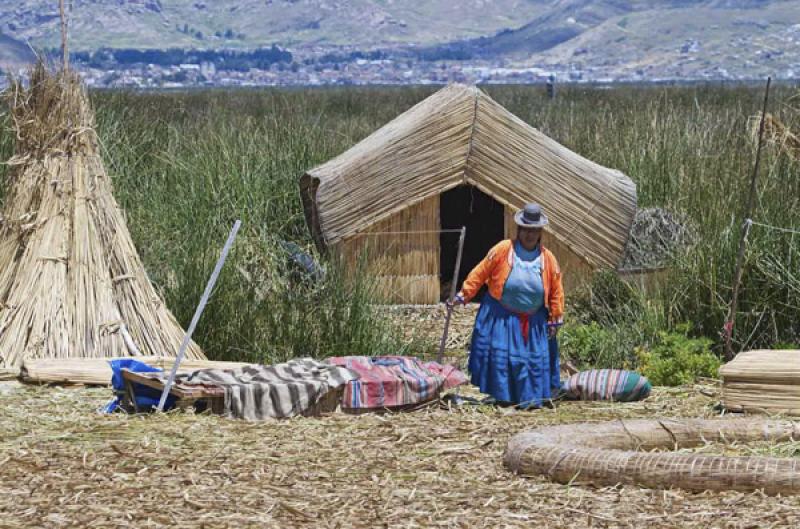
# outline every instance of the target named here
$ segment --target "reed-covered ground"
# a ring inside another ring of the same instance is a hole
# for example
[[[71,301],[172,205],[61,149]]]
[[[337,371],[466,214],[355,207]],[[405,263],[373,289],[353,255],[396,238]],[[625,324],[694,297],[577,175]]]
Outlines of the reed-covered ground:
[[[128,216],[129,226],[149,273],[182,323],[187,324],[233,219],[242,218],[245,227],[195,338],[214,358],[274,361],[291,356],[421,351],[432,347],[429,338],[410,342],[394,320],[370,308],[375,297],[368,278],[349,284],[331,264],[329,280],[312,288],[289,284],[277,241],[290,240],[311,249],[296,184],[303,171],[333,157],[432,92],[431,88],[345,88],[308,90],[204,91],[185,93],[144,93],[101,92],[93,94],[107,167],[114,180],[116,197]],[[537,87],[488,87],[489,94],[516,114],[581,155],[627,173],[638,185],[640,207],[659,206],[687,216],[697,236],[694,244],[679,251],[664,288],[644,295],[603,274],[590,292],[569,292],[572,322],[565,330],[565,353],[575,343],[585,364],[630,365],[638,361],[635,348],[653,346],[666,331],[711,338],[714,350],[720,351],[719,332],[725,320],[744,204],[755,152],[751,118],[758,113],[763,95],[758,88],[706,86],[702,87],[623,87],[607,89],[564,87],[553,102]],[[755,227],[750,235],[736,337],[737,348],[799,343],[800,339],[800,235]],[[755,220],[770,225],[800,230],[800,164],[768,147],[763,155]],[[800,102],[791,99],[797,90],[784,86],[773,90],[771,109],[793,128],[800,129]],[[0,155],[7,159],[14,136],[5,129],[0,135]]]
[[[502,457],[509,438],[518,432],[558,423],[645,418],[716,417],[717,386],[658,388],[647,401],[632,403],[559,403],[555,408],[524,412],[486,406],[447,410],[436,406],[412,413],[350,415],[339,413],[318,417],[252,423],[208,414],[174,413],[138,416],[94,414],[112,395],[109,389],[50,388],[0,381],[0,526],[10,528],[158,527],[361,528],[530,528],[638,527],[703,529],[792,528],[800,524],[800,498],[731,491],[692,493],[680,489],[656,490],[629,485],[598,488],[582,484],[579,476],[569,485],[554,483],[543,476],[518,477],[503,467]],[[698,449],[703,453],[795,457],[800,447],[796,441],[774,445],[706,445]]]

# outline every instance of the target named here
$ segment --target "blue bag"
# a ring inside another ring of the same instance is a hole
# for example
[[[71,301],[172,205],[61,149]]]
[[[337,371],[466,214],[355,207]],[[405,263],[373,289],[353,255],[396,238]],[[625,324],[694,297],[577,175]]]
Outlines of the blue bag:
[[[105,413],[111,413],[120,408],[121,398],[124,394],[125,390],[125,384],[121,374],[122,369],[127,369],[134,372],[159,372],[164,371],[160,368],[156,368],[134,359],[118,359],[109,361],[112,371],[112,384],[116,397],[105,406],[102,411]],[[157,409],[161,394],[161,391],[139,384],[133,384],[136,404],[140,411]],[[165,409],[169,409],[173,407],[175,403],[175,397],[171,395],[167,399],[165,405]]]

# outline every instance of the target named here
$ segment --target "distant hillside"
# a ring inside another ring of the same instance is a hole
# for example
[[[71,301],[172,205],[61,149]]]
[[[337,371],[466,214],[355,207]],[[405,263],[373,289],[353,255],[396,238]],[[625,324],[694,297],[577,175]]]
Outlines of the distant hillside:
[[[31,64],[35,59],[35,55],[26,44],[1,33],[0,34],[0,71],[4,72],[17,70]]]
[[[434,43],[493,34],[502,29],[519,27],[533,18],[550,2],[545,0],[376,0],[72,0],[70,46],[75,50],[91,50],[103,47],[150,48],[186,47],[258,47],[275,43],[286,45],[350,45],[363,48],[398,43]],[[0,30],[19,38],[25,37],[37,46],[54,47],[59,44],[57,1],[53,0],[0,0]]]
[[[548,49],[526,50],[523,39],[518,41],[519,47],[507,53],[518,59],[520,64],[559,65],[570,64],[579,69],[598,68],[613,76],[635,73],[650,78],[661,76],[670,78],[695,77],[698,72],[716,72],[720,78],[731,74],[738,77],[762,78],[768,75],[787,78],[800,77],[800,0],[776,1],[758,0],[734,2],[730,1],[704,2],[700,5],[656,9],[618,14],[586,29],[576,36]]]
[[[756,77],[769,73],[790,77],[800,75],[800,0],[563,0],[550,3],[549,8],[529,23],[517,29],[501,31],[493,36],[458,41],[426,48],[429,56],[449,54],[465,59],[512,59],[517,66],[573,65],[579,70],[600,69],[612,75],[636,73],[678,77],[712,69]]]
[[[552,2],[531,21],[518,29],[506,29],[493,36],[449,43],[442,47],[461,47],[472,56],[476,58],[490,58],[498,56],[529,54],[547,50],[571,39],[615,16],[632,12],[638,9],[648,9],[658,2],[652,1],[637,2],[633,1],[622,1],[563,0]]]

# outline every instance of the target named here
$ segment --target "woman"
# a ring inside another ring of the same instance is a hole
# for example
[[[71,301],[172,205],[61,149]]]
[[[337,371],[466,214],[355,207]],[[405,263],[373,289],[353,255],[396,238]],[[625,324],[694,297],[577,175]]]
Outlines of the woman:
[[[460,305],[469,302],[484,284],[488,284],[488,293],[483,299],[474,327],[469,361],[472,383],[500,403],[518,404],[521,408],[538,408],[559,389],[559,358],[556,337],[558,329],[563,322],[564,300],[560,269],[554,255],[541,245],[542,228],[549,222],[538,204],[528,204],[513,217],[518,227],[516,240],[505,240],[494,246],[483,260],[470,272],[454,302]]]

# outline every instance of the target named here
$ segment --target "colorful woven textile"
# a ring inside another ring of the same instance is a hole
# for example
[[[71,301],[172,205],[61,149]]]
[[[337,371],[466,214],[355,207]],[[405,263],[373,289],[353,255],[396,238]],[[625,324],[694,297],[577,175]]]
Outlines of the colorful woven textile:
[[[424,363],[416,358],[397,356],[373,357],[352,356],[331,358],[327,361],[334,365],[346,368],[359,376],[358,380],[352,380],[346,384],[342,400],[342,409],[347,410],[392,409],[421,403],[437,398],[441,391],[466,383],[467,379],[463,373],[453,366],[447,365],[443,366],[435,362]]]
[[[612,369],[596,369],[580,372],[570,377],[562,383],[562,390],[567,398],[590,401],[606,400],[611,401],[626,402],[642,400],[649,396],[652,387],[649,381],[643,376],[631,371]]]

